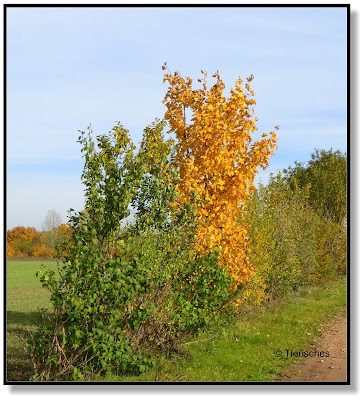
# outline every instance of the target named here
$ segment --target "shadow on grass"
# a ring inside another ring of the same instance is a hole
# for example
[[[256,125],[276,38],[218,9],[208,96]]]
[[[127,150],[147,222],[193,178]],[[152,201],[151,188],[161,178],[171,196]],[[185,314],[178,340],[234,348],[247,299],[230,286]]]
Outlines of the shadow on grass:
[[[12,325],[38,325],[41,321],[41,315],[39,311],[24,312],[14,311],[7,311],[7,322],[8,328]],[[48,312],[46,312],[45,316],[49,316],[52,315]]]
[[[28,381],[34,373],[30,356],[25,349],[25,345],[30,336],[30,332],[34,332],[41,321],[41,315],[39,311],[24,312],[14,311],[7,311],[7,341],[6,350],[7,362],[6,375],[8,381]],[[46,313],[46,316],[50,316],[50,313]]]

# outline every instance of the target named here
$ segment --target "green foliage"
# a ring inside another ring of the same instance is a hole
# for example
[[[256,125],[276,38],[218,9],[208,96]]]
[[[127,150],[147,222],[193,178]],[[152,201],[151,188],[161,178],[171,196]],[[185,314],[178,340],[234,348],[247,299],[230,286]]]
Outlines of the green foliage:
[[[254,381],[275,379],[272,375],[275,369],[281,370],[288,364],[277,357],[271,357],[272,349],[303,349],[310,344],[312,337],[319,333],[323,322],[328,321],[341,309],[345,312],[346,296],[346,285],[345,276],[316,288],[306,288],[293,296],[289,296],[289,301],[280,301],[268,308],[264,308],[240,315],[236,321],[224,319],[204,333],[192,338],[181,338],[183,352],[189,357],[167,357],[157,363],[159,367],[141,374],[138,372],[133,375],[98,374],[90,376],[84,375],[84,379],[108,381],[173,381],[177,380],[190,381],[225,381],[249,380]],[[29,329],[32,333],[36,328],[38,321],[37,307],[50,307],[48,291],[42,288],[35,274],[39,266],[38,261],[7,261],[7,379],[11,381],[26,381],[32,374],[31,361],[26,359],[20,337],[26,337]],[[56,270],[56,261],[46,265]],[[266,344],[261,345],[264,339]]]
[[[265,186],[260,185],[246,206],[243,217],[248,226],[251,250],[250,257],[256,273],[251,280],[242,286],[241,299],[245,305],[255,305],[267,300],[280,296],[307,284],[319,284],[332,278],[338,273],[342,274],[346,272],[346,226],[345,222],[346,208],[345,198],[346,186],[343,174],[346,159],[337,152],[316,151],[306,170],[301,163],[275,176],[271,175],[269,183]],[[338,185],[338,193],[334,193],[333,181]],[[334,203],[329,202],[335,197]]]
[[[289,184],[291,188],[296,184],[300,187],[309,187],[309,196],[308,198],[310,207],[316,215],[315,236],[316,240],[315,245],[315,257],[317,261],[315,270],[312,277],[312,281],[317,282],[330,278],[330,275],[335,271],[342,274],[346,274],[346,247],[347,225],[347,156],[340,151],[334,151],[331,149],[328,151],[315,149],[315,153],[311,154],[311,159],[306,166],[302,163],[296,163],[294,167],[284,171],[284,178]]]
[[[147,162],[155,158],[150,157],[150,152],[142,147],[139,156],[147,167],[138,191],[133,200],[133,206],[136,210],[134,223],[129,230],[130,237],[128,242],[133,241],[133,254],[137,254],[143,270],[149,271],[148,275],[154,283],[154,287],[151,291],[152,297],[151,301],[157,304],[158,316],[154,323],[164,321],[163,327],[154,330],[159,332],[157,343],[164,348],[167,341],[171,342],[183,332],[205,329],[215,318],[218,309],[230,299],[232,295],[229,289],[232,281],[219,265],[217,255],[211,253],[204,257],[199,256],[194,249],[196,226],[196,200],[195,193],[192,194],[191,202],[182,204],[177,208],[173,206],[179,197],[176,188],[179,178],[179,168],[173,163],[174,153],[173,143],[169,142],[168,149],[162,137],[154,135],[149,143],[151,149],[161,148],[167,158],[154,163]],[[160,125],[156,124],[156,129],[160,129]],[[151,337],[156,338],[155,332]]]
[[[44,287],[50,290],[54,311],[50,321],[44,320],[27,345],[35,367],[35,380],[86,379],[91,373],[142,373],[154,366],[156,354],[163,352],[169,354],[178,350],[177,341],[182,333],[192,333],[205,328],[214,320],[219,309],[229,300],[231,280],[218,265],[216,253],[200,258],[194,250],[196,209],[188,202],[179,208],[171,207],[178,196],[175,189],[179,178],[179,171],[172,161],[173,151],[171,142],[165,143],[162,135],[163,123],[157,121],[145,130],[142,147],[137,154],[126,130],[119,124],[107,135],[98,136],[93,140],[91,131],[78,137],[86,160],[82,177],[85,188],[85,211],[70,214],[71,238],[60,246],[59,251],[65,257],[57,275],[51,270],[39,271],[38,275]],[[121,229],[121,221],[128,216],[130,203],[136,208],[135,222],[125,229]]]
[[[291,188],[293,188],[295,180],[300,187],[311,186],[309,201],[314,210],[325,217],[332,220],[336,223],[340,224],[346,222],[347,210],[347,195],[346,191],[347,183],[347,161],[346,154],[331,149],[328,151],[316,149],[307,165],[296,162],[294,167],[289,167],[285,172],[286,179],[290,182]]]
[[[166,121],[156,119],[152,124],[144,129],[144,133],[143,137],[138,154],[138,159],[143,161],[143,167],[146,172],[150,171],[152,169],[156,166],[164,163],[171,155],[171,151],[173,147],[174,143],[173,139],[165,140],[163,133],[163,131],[166,126]]]
[[[172,217],[172,211],[169,205],[177,199],[177,194],[175,190],[177,182],[179,178],[179,169],[174,165],[169,165],[168,158],[163,161],[155,164],[148,167],[147,172],[143,176],[139,188],[132,201],[132,207],[136,210],[135,217],[135,222],[132,228],[135,232],[141,232],[150,227],[157,231],[162,230],[166,230],[170,231],[174,229],[175,225],[179,223],[180,217],[176,220],[176,215]],[[193,225],[193,215],[192,217],[192,227]]]
[[[149,290],[145,276],[138,274],[135,257],[117,257],[112,250],[121,251],[123,243],[120,239],[120,221],[129,214],[128,206],[133,195],[140,170],[134,160],[133,152],[134,147],[125,130],[119,123],[109,135],[97,136],[97,147],[92,138],[91,131],[87,135],[83,133],[79,138],[85,158],[85,165],[82,177],[85,188],[85,211],[71,214],[69,220],[72,230],[72,237],[67,246],[67,252],[59,271],[60,278],[56,278],[53,271],[39,271],[38,275],[44,287],[50,290],[54,311],[50,324],[44,322],[28,344],[36,369],[36,379],[42,380],[72,378],[76,379],[81,378],[82,372],[105,371],[110,368],[122,371],[146,370],[152,362],[142,354],[137,352],[128,338],[123,333],[125,327],[135,326],[135,312],[128,306]],[[140,306],[144,310],[146,305]]]
[[[225,272],[224,268],[218,265],[218,252],[211,252],[202,257],[198,257],[179,273],[175,282],[175,288],[177,295],[176,301],[177,311],[172,317],[173,321],[177,322],[179,327],[183,330],[196,328],[200,331],[210,326],[212,322],[216,321],[222,308],[231,302],[233,295],[231,288],[233,282],[233,278]]]
[[[306,206],[308,194],[308,188],[301,189],[296,185],[292,191],[279,173],[276,177],[272,176],[267,186],[260,185],[246,208],[244,217],[248,224],[250,241],[252,251],[250,257],[257,273],[245,287],[248,292],[250,299],[254,301],[255,296],[258,303],[266,298],[271,299],[295,290],[304,283],[303,277],[315,265],[314,248],[315,236],[313,227],[315,223],[315,217]]]
[[[134,158],[135,147],[128,135],[128,132],[119,122],[108,135],[97,136],[97,148],[92,138],[92,133],[90,129],[88,134],[82,133],[78,141],[83,147],[81,151],[84,153],[85,163],[82,180],[85,187],[86,209],[85,213],[70,218],[71,227],[78,227],[81,234],[80,240],[88,243],[93,240],[99,242],[101,249],[109,239],[113,240],[115,232],[119,230],[120,222],[131,213],[128,208],[141,174],[141,168]]]

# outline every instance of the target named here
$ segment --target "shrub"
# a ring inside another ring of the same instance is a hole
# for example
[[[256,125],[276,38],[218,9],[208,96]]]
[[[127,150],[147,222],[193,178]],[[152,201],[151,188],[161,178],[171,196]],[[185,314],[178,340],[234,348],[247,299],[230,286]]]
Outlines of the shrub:
[[[70,240],[60,243],[59,256],[63,253],[64,261],[59,267],[59,278],[51,271],[39,271],[38,275],[43,285],[50,290],[54,309],[50,320],[44,319],[38,330],[29,340],[28,347],[34,364],[36,380],[83,379],[90,374],[111,372],[116,374],[143,372],[154,365],[156,354],[178,351],[177,340],[181,334],[194,332],[206,328],[230,297],[231,278],[217,265],[217,256],[214,252],[202,258],[194,251],[196,208],[187,202],[177,210],[169,205],[178,197],[175,188],[179,175],[178,166],[170,165],[171,143],[166,144],[160,135],[162,124],[158,122],[145,130],[144,145],[136,155],[127,132],[119,123],[109,135],[97,136],[95,144],[91,132],[80,135],[79,140],[83,147],[85,166],[82,177],[85,188],[86,203],[84,212],[70,212]],[[136,209],[135,222],[122,230],[120,222],[130,213],[128,207],[132,203]],[[149,149],[155,150],[155,146],[166,149],[165,157],[152,164]]]
[[[297,289],[302,283],[302,277],[305,270],[311,267],[315,260],[313,254],[314,233],[312,229],[312,215],[306,208],[307,190],[301,190],[297,187],[292,191],[286,182],[282,179],[281,174],[271,178],[267,186],[260,185],[257,191],[252,197],[245,210],[244,217],[248,224],[248,229],[250,240],[251,252],[250,257],[255,268],[256,274],[246,288],[250,294],[251,302],[255,297],[258,303],[264,300],[264,298],[271,299]]]
[[[312,206],[312,199],[316,198],[312,191],[321,186],[317,181],[314,186],[309,180],[302,186],[302,180],[286,173],[279,173],[275,176],[271,175],[268,185],[260,185],[245,207],[242,217],[247,224],[251,249],[250,258],[256,272],[250,281],[241,285],[240,301],[246,306],[255,305],[298,289],[301,285],[312,284],[320,284],[334,277],[336,273],[344,273],[346,266],[346,231],[344,225],[328,218],[326,213],[321,212],[321,208]]]
[[[292,187],[296,181],[301,188],[309,184],[311,188],[309,196],[309,203],[318,214],[340,225],[345,224],[347,212],[347,156],[340,151],[327,150],[320,150],[316,149],[308,163],[295,163],[294,167],[290,167],[284,171],[285,177]]]

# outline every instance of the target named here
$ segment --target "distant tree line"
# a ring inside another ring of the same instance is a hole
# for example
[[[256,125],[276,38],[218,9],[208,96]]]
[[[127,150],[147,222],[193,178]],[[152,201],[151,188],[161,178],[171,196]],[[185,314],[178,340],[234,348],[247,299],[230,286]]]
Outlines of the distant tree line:
[[[29,227],[19,226],[7,231],[7,245],[6,250],[8,258],[25,258],[29,257],[42,258],[54,258],[56,255],[56,246],[61,243],[64,238],[64,236],[70,229],[66,224],[62,224],[61,216],[54,210],[49,210],[42,225],[42,231],[39,231],[33,227]]]

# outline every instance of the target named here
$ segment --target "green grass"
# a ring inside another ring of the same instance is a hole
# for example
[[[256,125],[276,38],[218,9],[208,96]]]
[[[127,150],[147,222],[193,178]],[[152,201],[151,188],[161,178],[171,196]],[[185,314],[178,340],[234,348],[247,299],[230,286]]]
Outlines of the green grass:
[[[285,368],[292,363],[295,359],[274,356],[274,350],[307,350],[311,348],[323,325],[337,315],[346,311],[346,280],[342,278],[321,287],[305,289],[259,310],[241,314],[237,323],[221,325],[210,331],[188,340],[182,347],[184,354],[160,361],[154,370],[139,376],[107,376],[103,381],[272,381],[278,378]],[[7,314],[8,330],[7,341],[8,363],[8,380],[28,380],[31,375],[31,365],[22,348],[22,344],[27,336],[27,329],[33,332],[37,323],[37,308],[50,308],[49,292],[42,288],[35,274],[41,263],[37,261],[10,261],[7,265]],[[55,269],[56,262],[43,262],[43,264]],[[102,380],[98,376],[93,376],[91,380]]]
[[[346,299],[345,286],[342,282],[330,285],[323,289],[316,289],[311,292],[289,299],[286,304],[278,304],[272,307],[264,308],[259,312],[253,312],[246,315],[241,322],[232,327],[225,328],[220,333],[219,338],[212,341],[200,342],[190,346],[191,357],[190,362],[184,362],[179,372],[185,376],[184,380],[203,381],[207,380],[218,381],[273,381],[293,359],[285,357],[278,357],[274,356],[274,350],[281,350],[284,354],[286,349],[297,350],[308,350],[313,343],[314,337],[318,335],[323,324],[345,307]]]
[[[52,261],[43,262],[41,261],[8,261],[7,264],[7,365],[7,376],[8,380],[29,380],[31,368],[30,362],[23,348],[27,337],[29,336],[28,329],[31,333],[35,330],[38,320],[38,308],[50,308],[49,293],[46,289],[42,288],[40,281],[35,274],[42,264],[46,267],[56,270],[56,262]]]
[[[160,363],[156,370],[142,375],[125,377],[107,376],[105,380],[116,381],[222,381],[272,381],[277,380],[286,367],[294,362],[295,358],[279,357],[274,356],[274,350],[281,350],[284,354],[286,349],[301,351],[314,348],[315,337],[320,334],[323,324],[330,321],[334,316],[346,313],[346,282],[343,278],[320,288],[305,289],[298,294],[285,298],[271,306],[263,308],[259,311],[247,313],[241,317],[241,321],[230,326],[221,326],[217,329],[190,340],[191,344],[184,346],[188,352],[187,357],[174,358]]]

